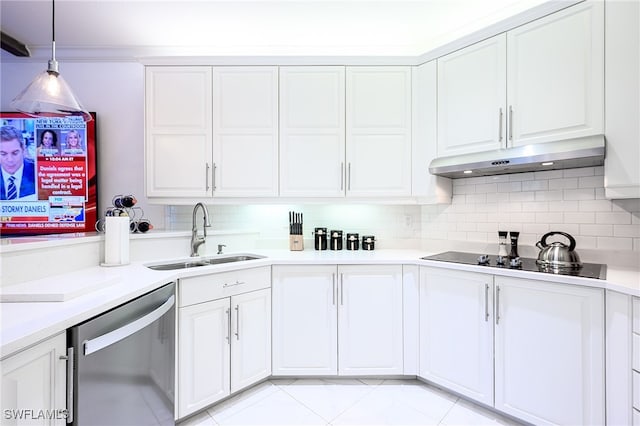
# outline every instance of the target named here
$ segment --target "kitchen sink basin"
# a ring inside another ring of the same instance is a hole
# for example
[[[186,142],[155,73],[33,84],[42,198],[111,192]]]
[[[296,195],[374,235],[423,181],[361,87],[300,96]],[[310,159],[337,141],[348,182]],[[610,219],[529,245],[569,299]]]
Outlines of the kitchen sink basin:
[[[163,263],[144,265],[154,270],[171,270],[184,269],[205,266],[253,260],[264,258],[263,256],[243,254],[243,255],[218,256],[170,261]]]

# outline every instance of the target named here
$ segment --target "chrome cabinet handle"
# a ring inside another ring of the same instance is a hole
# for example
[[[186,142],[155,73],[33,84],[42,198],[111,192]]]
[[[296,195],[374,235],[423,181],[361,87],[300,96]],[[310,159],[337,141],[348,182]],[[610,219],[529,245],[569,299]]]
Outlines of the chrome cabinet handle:
[[[502,142],[503,138],[503,111],[501,107],[499,110],[499,142]]]
[[[510,124],[509,129],[510,132],[509,137],[511,141],[513,141],[514,121],[514,115],[513,108],[510,104],[509,108],[510,110],[510,116],[509,120]]]
[[[332,295],[333,305],[336,305],[336,274],[334,273],[332,273]]]
[[[239,305],[236,305],[235,309],[236,313],[236,330],[235,335],[237,339],[238,341],[239,339],[239,320],[240,316],[239,309]]]
[[[340,173],[341,177],[341,183],[340,190],[343,191],[344,189],[344,162],[342,162],[341,165],[341,169]]]
[[[500,317],[499,311],[500,291],[500,287],[498,286],[496,286],[496,305],[495,309],[496,315],[496,325],[500,324],[499,323]]]
[[[488,322],[489,316],[488,304],[489,292],[489,285],[487,284],[485,284],[485,322]]]
[[[348,165],[348,180],[347,182],[348,186],[347,188],[350,192],[351,188],[351,162],[349,162]]]
[[[340,277],[340,304],[343,305],[344,305],[344,294],[343,290],[344,288],[343,275],[341,272]]]
[[[66,380],[67,384],[66,401],[66,406],[67,414],[66,423],[72,423],[74,419],[74,350],[73,346],[72,347],[67,348],[67,355],[62,355],[58,358],[61,360],[66,360]]]
[[[223,288],[225,288],[240,285],[247,283],[245,282],[241,282],[237,280],[236,281],[236,282],[232,284],[225,283],[223,284]]]
[[[227,343],[230,344],[231,328],[231,311],[230,307],[226,309],[228,325],[227,339]]]
[[[87,356],[102,349],[120,341],[127,337],[148,326],[161,317],[175,305],[175,296],[171,295],[164,303],[153,311],[117,329],[90,340],[83,341],[84,355]]]
[[[214,192],[217,188],[216,187],[216,173],[217,167],[216,163],[213,163],[213,170],[212,187],[212,188]]]
[[[210,167],[208,162],[206,162],[206,171],[205,175],[206,187],[206,191],[208,192],[210,188],[209,183],[209,173]]]

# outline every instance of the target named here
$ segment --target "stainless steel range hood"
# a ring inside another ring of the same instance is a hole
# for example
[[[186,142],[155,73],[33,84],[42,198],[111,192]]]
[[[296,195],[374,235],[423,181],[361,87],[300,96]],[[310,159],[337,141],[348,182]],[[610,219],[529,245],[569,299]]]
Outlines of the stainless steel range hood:
[[[476,153],[435,158],[428,167],[431,174],[454,178],[494,175],[523,172],[585,167],[603,165],[605,154],[605,140],[604,135],[593,136],[524,146]]]

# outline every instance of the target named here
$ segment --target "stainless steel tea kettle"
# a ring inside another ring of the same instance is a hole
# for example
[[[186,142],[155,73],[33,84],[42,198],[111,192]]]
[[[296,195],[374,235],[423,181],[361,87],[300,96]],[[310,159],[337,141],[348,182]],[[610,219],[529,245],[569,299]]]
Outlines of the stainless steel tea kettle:
[[[576,241],[570,234],[558,231],[553,231],[545,234],[536,245],[540,250],[536,264],[543,269],[551,269],[555,270],[562,269],[578,269],[582,268],[582,263],[575,249],[576,245]],[[557,241],[547,244],[547,238],[554,235],[561,235],[565,237],[569,240],[569,245]]]

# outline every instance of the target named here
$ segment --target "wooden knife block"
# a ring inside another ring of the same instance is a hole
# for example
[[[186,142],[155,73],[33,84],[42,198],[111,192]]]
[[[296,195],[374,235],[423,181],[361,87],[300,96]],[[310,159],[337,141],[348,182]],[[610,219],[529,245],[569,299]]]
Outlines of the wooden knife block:
[[[303,235],[290,235],[289,242],[289,247],[291,251],[300,251],[304,250]]]

